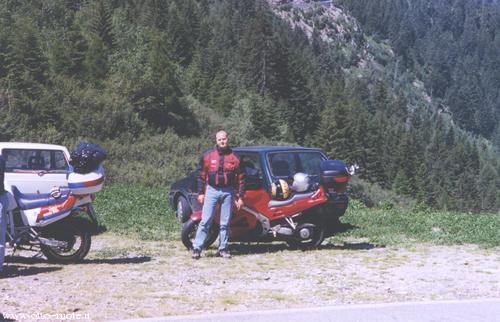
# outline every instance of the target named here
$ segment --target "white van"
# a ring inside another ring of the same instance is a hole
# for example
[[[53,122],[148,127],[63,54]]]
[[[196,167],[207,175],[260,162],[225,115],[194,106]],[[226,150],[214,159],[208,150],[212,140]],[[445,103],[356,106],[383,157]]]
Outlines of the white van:
[[[39,194],[48,193],[55,186],[59,187],[63,189],[68,187],[67,177],[70,169],[69,161],[70,155],[66,147],[58,145],[34,143],[0,142],[0,153],[6,161],[5,181],[5,186],[6,190],[10,190],[11,186],[15,186],[23,193]]]

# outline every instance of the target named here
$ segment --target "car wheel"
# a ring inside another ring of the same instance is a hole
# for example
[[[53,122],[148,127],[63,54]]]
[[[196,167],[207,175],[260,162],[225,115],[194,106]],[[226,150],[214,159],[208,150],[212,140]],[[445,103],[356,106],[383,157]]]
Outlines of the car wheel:
[[[176,215],[180,222],[184,223],[188,220],[192,212],[192,210],[188,202],[184,196],[180,196],[177,200]]]
[[[199,221],[193,221],[192,219],[188,219],[182,226],[181,237],[182,242],[187,249],[193,249],[193,243],[195,238],[199,223]],[[214,243],[218,236],[218,229],[213,224],[208,235],[203,248],[208,247]]]

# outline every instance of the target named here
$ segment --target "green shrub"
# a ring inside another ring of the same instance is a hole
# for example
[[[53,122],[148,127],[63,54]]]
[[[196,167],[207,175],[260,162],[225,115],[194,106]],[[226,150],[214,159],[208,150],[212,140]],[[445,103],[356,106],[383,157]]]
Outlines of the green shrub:
[[[195,168],[202,153],[211,144],[209,138],[183,138],[182,140],[174,133],[170,131],[166,131],[165,133],[152,136],[142,136],[136,139],[128,138],[121,140],[110,141],[103,143],[103,147],[108,151],[109,155],[108,159],[104,165],[107,173],[107,179],[112,183],[134,183],[135,185],[156,186],[167,187],[176,180],[184,176],[191,170]]]
[[[349,191],[352,198],[361,201],[366,206],[370,208],[373,207],[380,208],[388,210],[396,207],[398,208],[409,209],[413,207],[416,202],[408,197],[401,196],[390,190],[384,189],[377,184],[365,181],[355,176],[350,180],[349,187]]]

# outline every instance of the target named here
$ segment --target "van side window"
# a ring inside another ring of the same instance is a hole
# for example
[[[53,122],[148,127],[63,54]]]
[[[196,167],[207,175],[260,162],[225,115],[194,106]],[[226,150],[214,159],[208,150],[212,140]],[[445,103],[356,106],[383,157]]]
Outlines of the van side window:
[[[241,170],[247,174],[251,175],[262,174],[261,167],[259,156],[257,153],[239,153],[238,155],[240,159],[240,164]]]

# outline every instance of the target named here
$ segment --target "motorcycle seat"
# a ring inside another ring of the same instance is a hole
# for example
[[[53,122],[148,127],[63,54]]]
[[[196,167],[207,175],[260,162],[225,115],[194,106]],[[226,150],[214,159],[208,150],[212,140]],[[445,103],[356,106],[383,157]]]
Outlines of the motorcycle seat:
[[[24,210],[36,208],[44,206],[57,204],[63,202],[68,198],[70,194],[70,190],[62,192],[61,197],[57,198],[52,197],[50,193],[42,194],[27,194],[20,192],[16,186],[12,186],[12,192],[15,198],[20,209]]]

